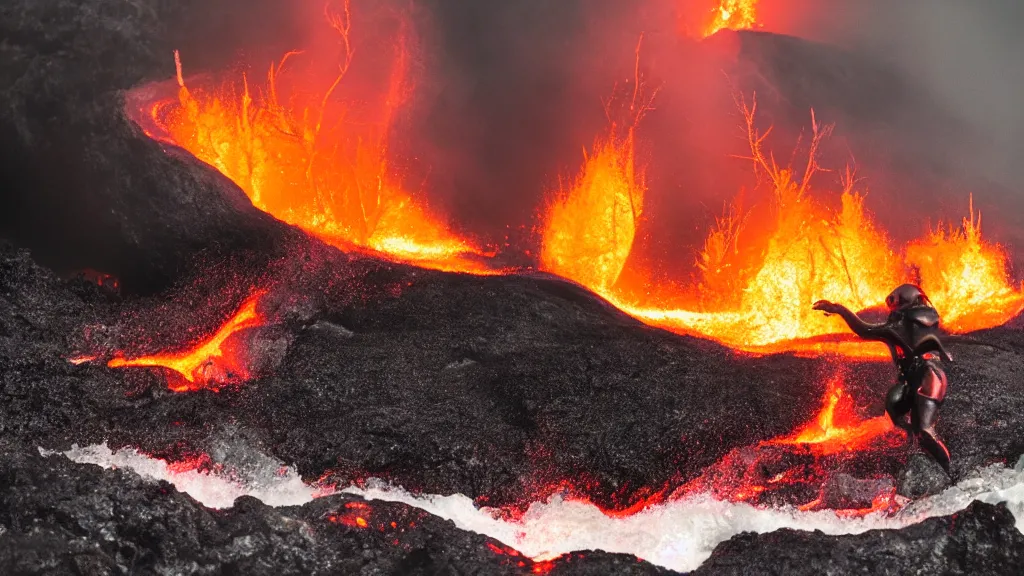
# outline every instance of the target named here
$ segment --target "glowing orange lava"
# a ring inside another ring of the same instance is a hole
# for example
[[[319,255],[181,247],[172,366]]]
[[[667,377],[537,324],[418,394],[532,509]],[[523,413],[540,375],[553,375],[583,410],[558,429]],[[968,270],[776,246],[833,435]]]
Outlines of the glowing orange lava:
[[[242,330],[263,325],[265,321],[256,309],[265,292],[261,291],[250,296],[232,316],[210,337],[188,350],[178,353],[164,353],[132,359],[118,357],[110,360],[107,365],[112,368],[135,367],[162,367],[175,371],[184,378],[185,383],[179,384],[169,382],[170,389],[176,392],[193,391],[208,388],[216,390],[221,382],[227,379],[244,380],[251,377],[247,364],[236,352],[227,348],[225,344],[231,336]]]
[[[321,54],[289,53],[270,69],[265,85],[254,91],[245,77],[210,89],[186,85],[177,53],[178,98],[153,103],[146,123],[158,127],[151,135],[182,147],[228,176],[247,194],[255,206],[342,249],[370,251],[429,268],[483,274],[494,272],[479,258],[485,253],[447,230],[446,225],[431,214],[403,187],[389,156],[389,135],[394,117],[413,91],[408,78],[410,54],[408,26],[402,21],[392,39],[391,69],[386,80],[350,76],[353,69],[352,14],[347,0],[339,13],[327,12],[327,24],[337,33],[341,54],[337,69],[330,77],[306,71],[301,62],[312,70]]]
[[[816,417],[788,437],[768,441],[768,444],[808,445],[815,454],[822,456],[865,449],[879,438],[896,429],[887,415],[882,415],[865,420],[858,415],[851,398],[842,387],[842,375],[836,375],[828,383],[823,407]]]
[[[817,170],[817,149],[832,127],[819,125],[812,114],[812,138],[807,161],[800,171],[778,166],[762,146],[768,134],[755,129],[756,100],[751,107],[743,106],[755,172],[768,184],[768,200],[745,212],[735,203],[710,233],[698,258],[699,282],[686,293],[636,297],[617,284],[636,235],[636,216],[642,212],[643,174],[633,162],[634,130],[618,141],[612,135],[595,154],[587,157],[582,173],[571,190],[551,206],[544,230],[542,260],[544,269],[582,283],[624,311],[646,323],[681,333],[711,338],[735,349],[755,353],[794,352],[808,355],[832,352],[863,358],[888,359],[888,349],[877,343],[856,341],[840,318],[823,316],[810,307],[818,298],[840,302],[857,311],[878,306],[895,286],[913,279],[913,268],[919,269],[923,287],[942,314],[946,329],[963,331],[1000,325],[1024,309],[1024,292],[1008,280],[1006,254],[1000,247],[983,242],[974,214],[957,234],[942,229],[907,247],[905,255],[894,250],[884,232],[877,228],[864,207],[864,196],[853,189],[853,175],[847,173],[836,210],[812,195],[810,183]],[[692,302],[681,309],[679,302]]]
[[[723,29],[739,30],[754,28],[758,23],[756,11],[758,0],[719,0],[717,6],[711,10],[709,20],[703,29],[703,36],[708,37]]]

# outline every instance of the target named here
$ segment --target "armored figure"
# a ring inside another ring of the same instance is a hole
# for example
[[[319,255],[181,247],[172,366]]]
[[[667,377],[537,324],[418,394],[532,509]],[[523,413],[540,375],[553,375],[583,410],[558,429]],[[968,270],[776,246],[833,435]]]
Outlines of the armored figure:
[[[898,383],[889,390],[886,401],[886,410],[894,424],[917,438],[921,446],[950,474],[950,456],[948,450],[934,429],[939,409],[946,395],[947,378],[940,361],[952,362],[939,338],[939,315],[923,291],[915,285],[905,284],[895,289],[885,300],[890,315],[883,324],[868,324],[844,306],[823,300],[814,303],[814,309],[841,316],[855,334],[861,338],[880,341],[887,345],[898,370]]]

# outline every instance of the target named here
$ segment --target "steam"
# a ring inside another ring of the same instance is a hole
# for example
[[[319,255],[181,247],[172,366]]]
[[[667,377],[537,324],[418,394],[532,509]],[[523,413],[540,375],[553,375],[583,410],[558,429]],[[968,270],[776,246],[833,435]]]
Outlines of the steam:
[[[1002,177],[1002,183],[1019,189],[1019,182],[1010,179],[1020,153],[1024,151],[1024,113],[1019,104],[1019,95],[1024,87],[1024,71],[1019,64],[1024,42],[1019,32],[1019,24],[1024,16],[1024,5],[1014,0],[993,0],[985,2],[964,2],[957,0],[906,0],[899,2],[883,0],[837,0],[809,3],[805,0],[787,0],[790,10],[807,10],[802,22],[794,23],[793,33],[845,45],[890,62],[925,86],[938,103],[968,123],[988,140],[989,146],[972,160],[988,163],[980,166]]]
[[[974,500],[990,503],[1006,502],[1021,530],[1024,519],[1024,458],[1012,469],[997,465],[984,468],[938,495],[917,500],[890,518],[880,512],[860,518],[842,518],[830,511],[803,512],[790,508],[768,509],[716,500],[705,494],[654,506],[629,517],[611,518],[592,504],[564,498],[557,494],[531,505],[521,519],[515,521],[499,519],[496,509],[476,508],[471,499],[462,495],[415,495],[380,481],[368,481],[364,488],[350,487],[339,491],[372,500],[400,502],[453,522],[459,528],[489,536],[536,560],[551,559],[567,552],[599,549],[611,552],[631,554],[655,564],[678,571],[690,571],[700,566],[718,544],[744,531],[764,533],[784,528],[822,532],[833,535],[861,533],[873,529],[899,529],[931,517],[948,515],[963,509]],[[242,445],[220,446],[220,455],[239,463],[220,472],[176,471],[174,467],[129,448],[113,452],[105,444],[73,448],[62,455],[78,463],[133,470],[144,478],[167,481],[210,508],[230,508],[237,497],[248,494],[272,506],[301,505],[326,492],[303,483],[295,470]],[[44,456],[59,454],[39,448]]]

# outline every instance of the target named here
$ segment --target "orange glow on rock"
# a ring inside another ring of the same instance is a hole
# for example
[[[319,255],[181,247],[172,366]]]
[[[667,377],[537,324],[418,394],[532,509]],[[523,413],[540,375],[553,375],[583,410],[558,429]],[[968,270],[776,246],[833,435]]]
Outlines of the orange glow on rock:
[[[68,362],[74,365],[80,365],[92,362],[98,359],[98,357],[93,355],[81,355],[68,358]]]
[[[818,299],[840,302],[858,311],[878,306],[895,286],[912,279],[911,266],[920,269],[923,287],[942,314],[946,327],[958,332],[1000,325],[1024,309],[1024,292],[1009,283],[1005,251],[982,240],[974,212],[959,234],[941,230],[907,247],[906,257],[892,248],[887,235],[876,226],[864,206],[864,197],[853,188],[853,175],[847,172],[837,209],[831,208],[811,193],[810,181],[818,170],[817,149],[832,127],[818,124],[812,111],[812,137],[807,161],[800,171],[779,167],[762,145],[768,134],[755,129],[756,99],[752,106],[743,105],[751,155],[756,172],[768,185],[768,200],[745,212],[737,200],[709,233],[698,259],[699,278],[696,286],[654,296],[634,297],[617,284],[636,235],[636,216],[642,212],[642,174],[633,163],[634,131],[617,143],[613,138],[586,161],[581,177],[566,198],[552,205],[546,222],[542,263],[546,270],[580,282],[622,310],[643,322],[679,333],[710,338],[737,350],[758,354],[784,352],[810,355],[830,352],[868,359],[888,359],[888,350],[881,344],[856,340],[839,317],[827,317],[811,308]]]
[[[318,53],[290,52],[268,71],[266,83],[255,90],[246,77],[211,88],[187,86],[179,56],[175,53],[178,88],[177,101],[159,101],[149,106],[149,118],[139,122],[159,129],[149,135],[181,146],[234,181],[247,194],[255,206],[344,250],[365,251],[430,268],[480,274],[495,273],[480,259],[487,254],[452,232],[404,188],[389,155],[389,135],[395,116],[414,90],[408,75],[411,57],[409,26],[402,19],[391,41],[390,72],[385,80],[351,76],[355,50],[352,43],[352,13],[348,0],[338,12],[326,12],[326,20],[341,44],[340,62],[330,76],[306,72],[302,65],[312,67],[324,58]]]
[[[225,379],[245,380],[251,377],[247,363],[233,351],[226,348],[225,344],[231,336],[242,330],[263,325],[265,321],[257,311],[257,304],[266,292],[260,291],[247,298],[241,306],[213,335],[188,350],[177,353],[163,353],[131,359],[117,357],[110,360],[107,365],[112,368],[137,367],[162,367],[179,373],[186,382],[182,384],[169,383],[170,389],[176,392],[194,391],[206,388],[216,390]]]

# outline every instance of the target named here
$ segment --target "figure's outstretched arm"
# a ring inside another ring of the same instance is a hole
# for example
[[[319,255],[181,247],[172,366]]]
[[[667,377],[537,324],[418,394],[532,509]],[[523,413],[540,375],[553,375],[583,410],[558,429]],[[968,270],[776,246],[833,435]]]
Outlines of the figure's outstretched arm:
[[[909,347],[904,340],[889,324],[870,324],[864,321],[845,306],[824,300],[820,300],[814,304],[813,308],[824,312],[828,315],[833,314],[839,315],[856,335],[864,339],[881,341],[893,346],[900,346],[909,351]]]

